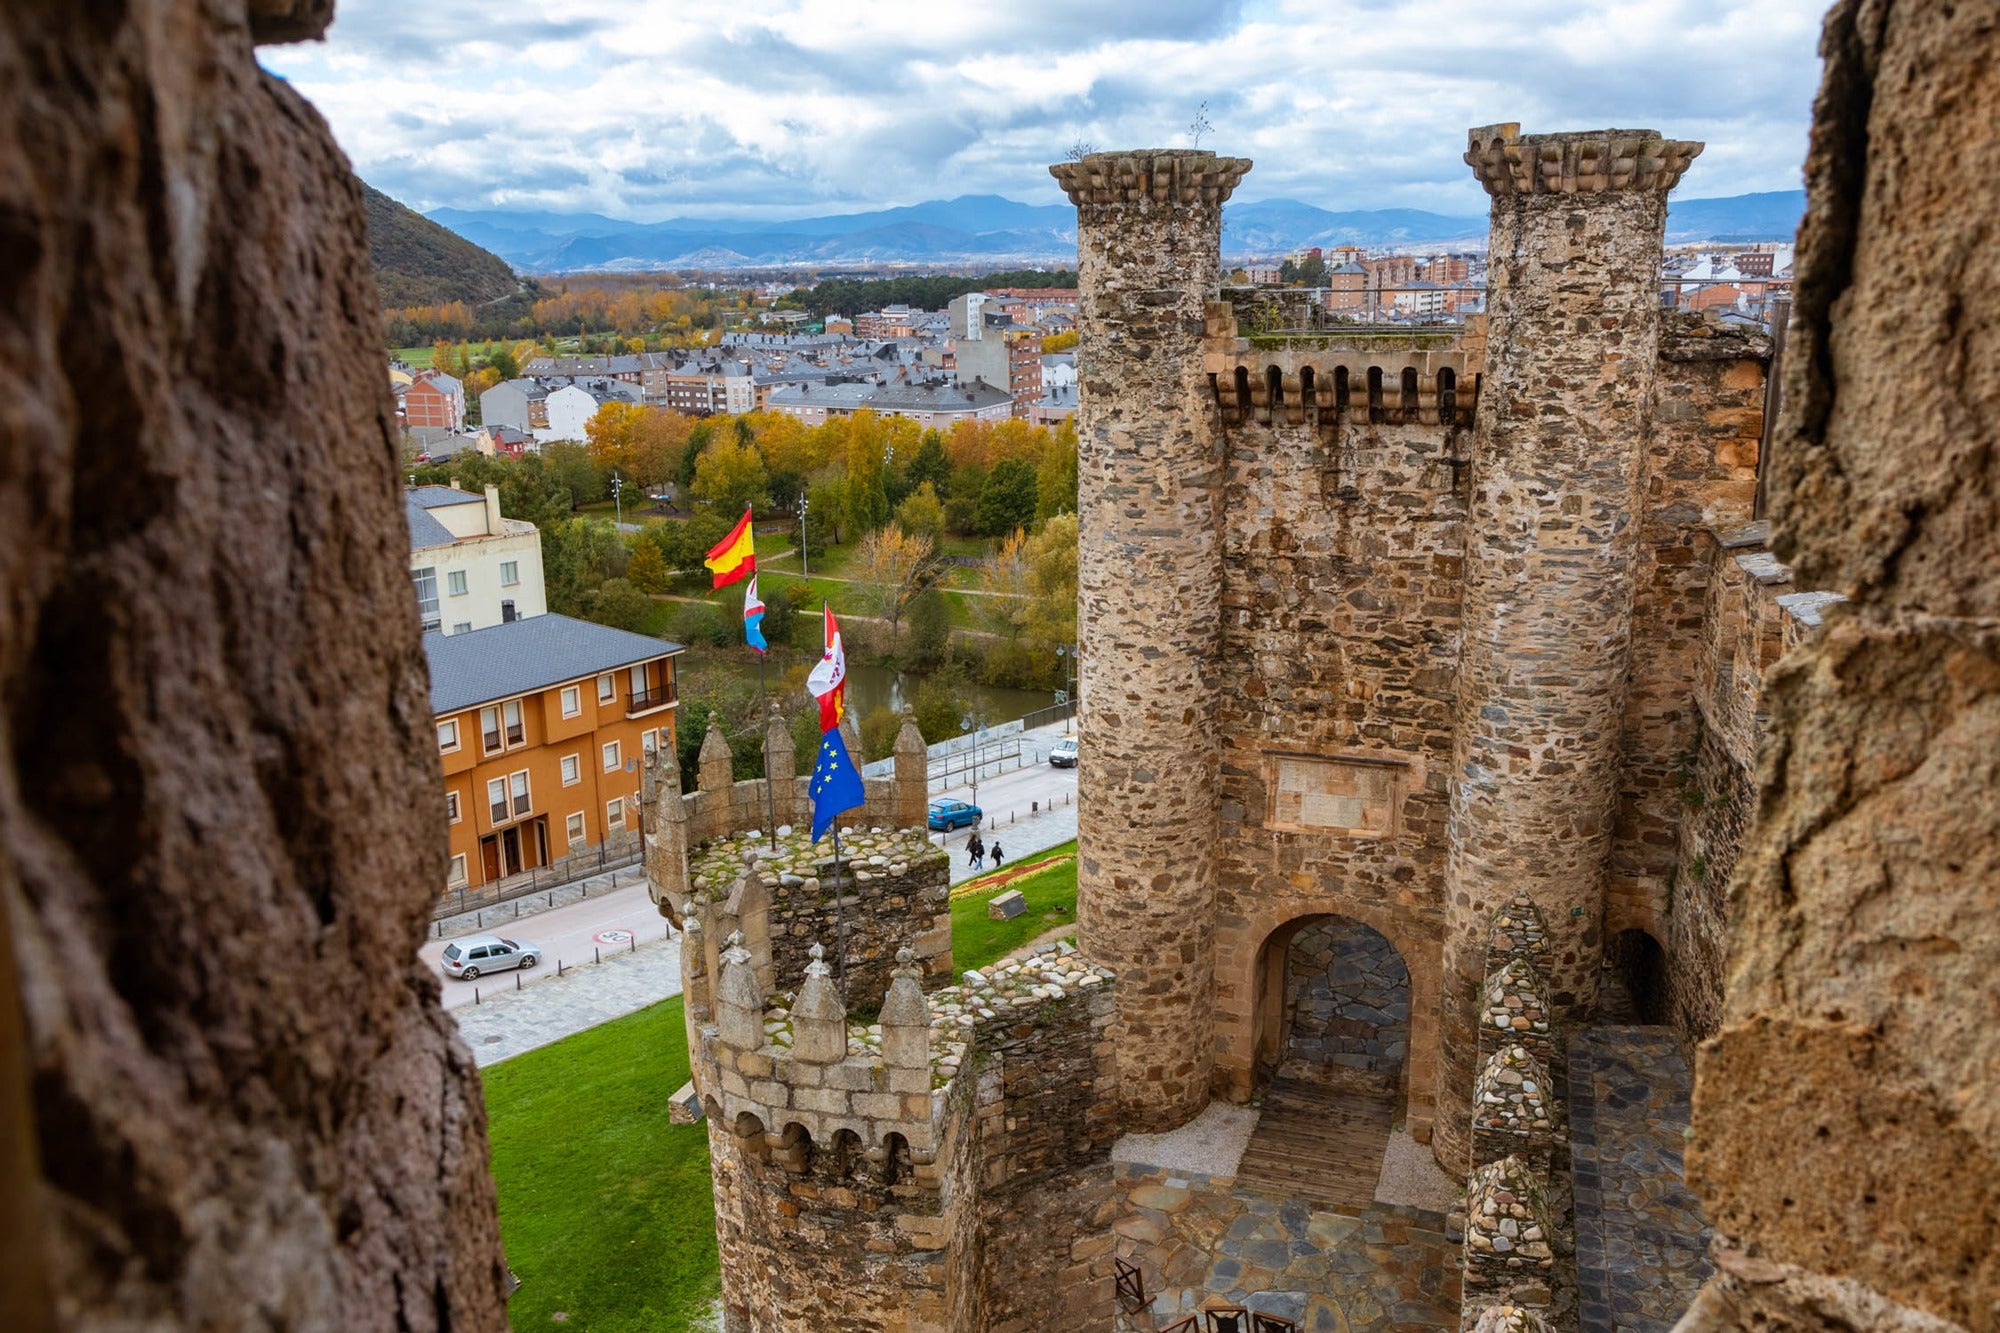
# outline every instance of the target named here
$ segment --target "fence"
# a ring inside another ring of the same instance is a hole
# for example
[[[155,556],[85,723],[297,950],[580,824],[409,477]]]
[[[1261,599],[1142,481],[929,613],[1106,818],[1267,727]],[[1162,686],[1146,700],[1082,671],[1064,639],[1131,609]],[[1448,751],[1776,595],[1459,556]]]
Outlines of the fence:
[[[602,843],[593,850],[564,857],[547,866],[535,868],[475,887],[463,886],[449,889],[433,904],[433,920],[500,905],[516,899],[546,892],[595,875],[636,865],[642,860],[642,847],[634,836],[628,843],[608,850]]]

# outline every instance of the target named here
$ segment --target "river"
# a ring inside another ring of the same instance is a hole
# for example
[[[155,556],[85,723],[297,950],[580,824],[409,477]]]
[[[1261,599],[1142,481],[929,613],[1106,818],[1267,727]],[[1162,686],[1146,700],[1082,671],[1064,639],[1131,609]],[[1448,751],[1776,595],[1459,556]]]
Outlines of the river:
[[[879,706],[896,712],[912,700],[922,677],[877,665],[849,664],[846,700],[853,717],[864,718]],[[979,714],[984,725],[993,726],[1027,716],[1038,710],[1055,706],[1055,694],[1046,690],[1021,690],[969,682],[960,690],[970,708]]]

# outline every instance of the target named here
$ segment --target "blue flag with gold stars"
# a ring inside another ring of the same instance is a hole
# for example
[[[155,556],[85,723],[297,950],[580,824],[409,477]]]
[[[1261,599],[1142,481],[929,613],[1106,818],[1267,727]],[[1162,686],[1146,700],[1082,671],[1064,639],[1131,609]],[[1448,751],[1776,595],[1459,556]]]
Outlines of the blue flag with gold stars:
[[[852,763],[839,729],[835,727],[823,733],[809,788],[813,808],[812,839],[817,842],[839,814],[864,805],[866,800],[863,780]]]

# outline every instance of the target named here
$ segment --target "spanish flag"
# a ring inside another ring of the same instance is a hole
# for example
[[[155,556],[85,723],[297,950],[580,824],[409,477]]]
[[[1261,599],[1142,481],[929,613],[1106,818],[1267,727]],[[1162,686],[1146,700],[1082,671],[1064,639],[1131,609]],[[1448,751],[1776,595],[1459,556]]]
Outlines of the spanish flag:
[[[713,588],[718,589],[741,579],[754,572],[756,565],[750,507],[746,506],[744,515],[735,527],[708,553],[704,563],[714,574]]]

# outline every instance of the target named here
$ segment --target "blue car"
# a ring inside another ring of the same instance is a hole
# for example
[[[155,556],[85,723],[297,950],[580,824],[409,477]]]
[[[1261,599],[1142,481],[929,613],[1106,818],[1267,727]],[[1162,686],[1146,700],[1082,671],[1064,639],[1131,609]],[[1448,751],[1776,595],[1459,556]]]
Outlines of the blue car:
[[[983,817],[983,812],[980,807],[960,800],[940,800],[931,802],[928,807],[928,828],[933,831],[949,831],[960,828],[977,826]]]

